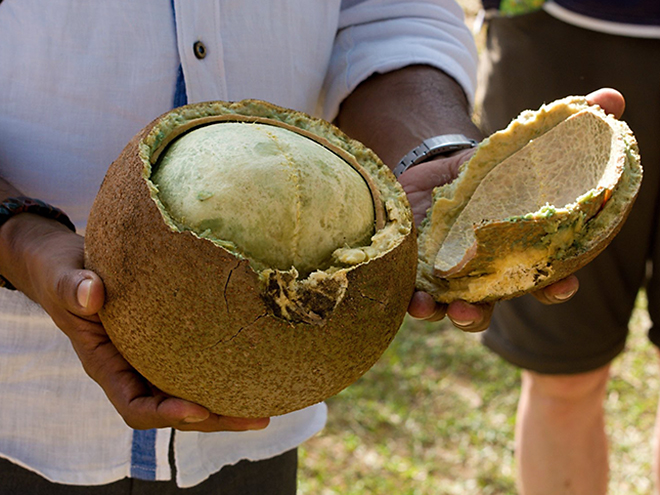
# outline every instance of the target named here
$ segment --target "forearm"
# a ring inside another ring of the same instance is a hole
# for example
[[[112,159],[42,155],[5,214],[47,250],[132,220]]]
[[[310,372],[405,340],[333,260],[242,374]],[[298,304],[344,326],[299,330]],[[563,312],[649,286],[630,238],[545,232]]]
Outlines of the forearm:
[[[443,134],[461,133],[470,138],[480,140],[482,135],[471,119],[470,107],[462,89],[453,79],[437,69],[427,66],[410,66],[397,71],[373,76],[365,81],[342,103],[337,120],[339,127],[352,137],[374,150],[389,167],[393,168],[404,155],[427,138]]]

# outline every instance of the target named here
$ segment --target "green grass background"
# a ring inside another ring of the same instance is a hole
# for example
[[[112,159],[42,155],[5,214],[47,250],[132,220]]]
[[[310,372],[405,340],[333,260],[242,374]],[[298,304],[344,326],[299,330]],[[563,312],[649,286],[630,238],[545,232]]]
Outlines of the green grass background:
[[[303,445],[300,451],[299,495],[434,495],[455,494],[468,495],[515,494],[513,447],[513,434],[520,379],[520,372],[481,346],[479,335],[463,333],[445,322],[432,324],[406,319],[395,340],[376,365],[356,383],[328,401],[329,419],[326,429]],[[659,385],[658,361],[655,349],[647,342],[646,333],[649,326],[644,293],[638,299],[637,310],[630,323],[631,333],[626,351],[614,361],[606,401],[611,467],[610,493],[651,495],[652,438]],[[470,23],[480,6],[476,0],[460,0]]]
[[[520,375],[518,371],[482,346],[478,335],[464,333],[445,323],[433,324],[407,319],[393,343],[375,366],[353,385],[328,401],[329,419],[327,428],[302,446],[300,461],[299,494],[374,495],[515,494],[513,447],[513,434]],[[645,337],[649,323],[643,293],[631,323],[631,333],[626,351],[614,361],[606,402],[612,466],[610,489],[613,494],[651,494],[651,441],[659,385],[657,353]]]

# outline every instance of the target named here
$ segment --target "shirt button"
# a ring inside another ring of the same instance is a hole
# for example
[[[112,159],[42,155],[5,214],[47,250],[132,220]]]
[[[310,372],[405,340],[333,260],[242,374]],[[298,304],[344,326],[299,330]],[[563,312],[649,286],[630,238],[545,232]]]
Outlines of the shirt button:
[[[205,58],[206,56],[206,48],[204,44],[200,41],[196,41],[193,46],[194,53],[196,58],[201,60]]]

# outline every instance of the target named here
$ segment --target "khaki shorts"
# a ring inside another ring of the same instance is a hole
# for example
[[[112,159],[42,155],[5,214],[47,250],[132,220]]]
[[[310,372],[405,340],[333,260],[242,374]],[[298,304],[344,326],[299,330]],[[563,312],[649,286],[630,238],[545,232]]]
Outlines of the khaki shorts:
[[[483,129],[488,134],[503,127],[523,109],[537,109],[541,104],[569,95],[584,95],[601,87],[614,87],[624,94],[627,104],[623,118],[630,126],[638,139],[644,170],[643,186],[630,217],[611,245],[595,260],[577,273],[581,288],[570,302],[554,306],[543,306],[530,295],[497,304],[490,329],[483,334],[483,343],[508,361],[523,368],[550,374],[583,372],[603,366],[623,350],[628,331],[628,324],[638,290],[646,286],[652,322],[660,321],[660,277],[653,265],[660,271],[660,236],[658,225],[658,189],[660,178],[660,39],[642,39],[603,34],[568,25],[541,11],[512,18],[494,18],[488,25],[487,48],[482,55],[477,103]],[[654,344],[660,345],[660,330],[653,325],[648,336]]]

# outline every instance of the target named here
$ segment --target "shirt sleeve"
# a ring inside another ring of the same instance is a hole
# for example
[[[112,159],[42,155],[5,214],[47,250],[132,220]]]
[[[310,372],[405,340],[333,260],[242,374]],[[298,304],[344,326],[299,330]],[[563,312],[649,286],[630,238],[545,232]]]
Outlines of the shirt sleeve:
[[[324,118],[331,121],[336,117],[341,103],[360,83],[375,73],[384,73],[410,65],[420,64],[433,66],[443,71],[453,78],[462,86],[469,101],[473,104],[477,67],[477,51],[473,36],[465,23],[462,8],[453,0],[343,0],[339,21],[339,28],[324,85],[323,112]]]

